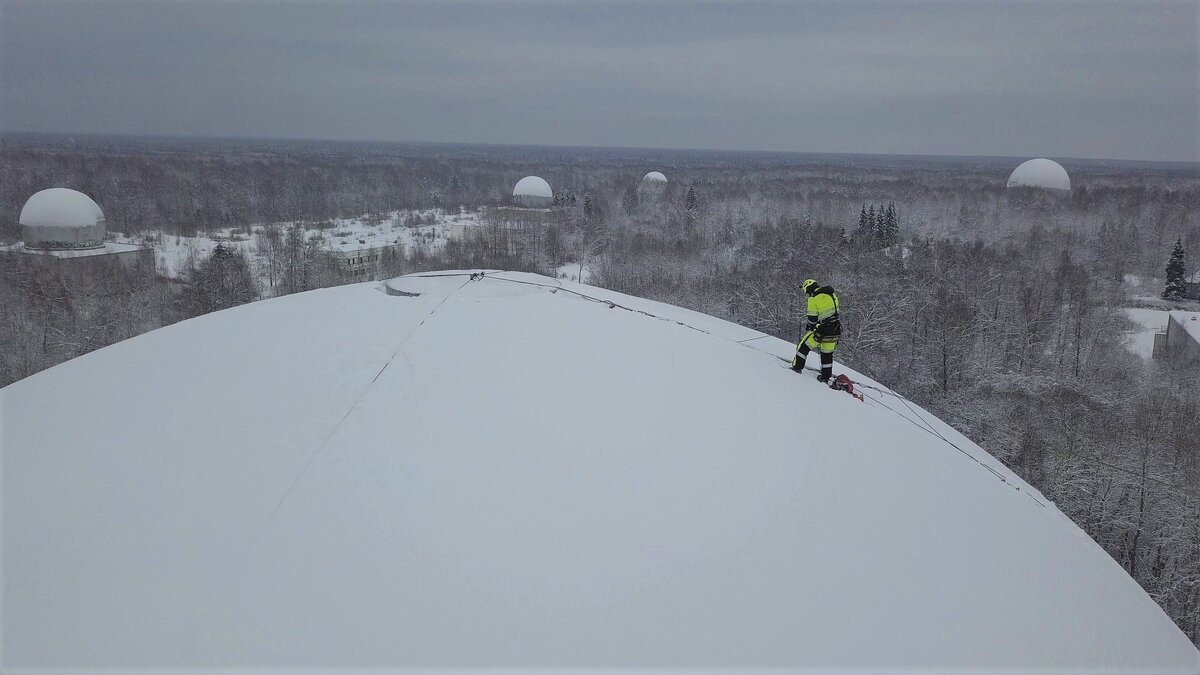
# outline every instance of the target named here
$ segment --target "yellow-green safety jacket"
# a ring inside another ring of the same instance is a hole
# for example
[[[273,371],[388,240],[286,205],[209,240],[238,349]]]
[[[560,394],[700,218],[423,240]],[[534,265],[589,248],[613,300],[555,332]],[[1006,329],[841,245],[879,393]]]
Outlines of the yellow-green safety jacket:
[[[838,316],[839,302],[837,296],[832,287],[824,286],[808,297],[807,304],[807,322],[806,331],[815,331],[818,337],[834,337],[840,335],[841,330],[840,321]]]

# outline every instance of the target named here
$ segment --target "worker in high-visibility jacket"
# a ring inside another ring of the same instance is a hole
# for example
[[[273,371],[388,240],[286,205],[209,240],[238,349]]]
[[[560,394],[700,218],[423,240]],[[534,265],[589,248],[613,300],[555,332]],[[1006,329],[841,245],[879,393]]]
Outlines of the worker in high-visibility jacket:
[[[809,278],[802,283],[802,288],[807,295],[807,322],[797,346],[796,354],[792,363],[792,369],[797,372],[803,371],[808,353],[813,350],[819,351],[821,363],[820,382],[827,383],[832,376],[833,357],[841,332],[838,297],[831,286],[821,286],[816,280]]]

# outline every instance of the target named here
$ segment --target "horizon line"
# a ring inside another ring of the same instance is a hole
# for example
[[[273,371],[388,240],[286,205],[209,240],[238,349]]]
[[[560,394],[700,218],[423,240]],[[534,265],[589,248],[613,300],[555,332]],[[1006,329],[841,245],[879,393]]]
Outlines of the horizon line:
[[[81,132],[6,130],[0,129],[0,137],[21,136],[107,138],[155,140],[260,142],[328,143],[481,147],[514,149],[529,148],[552,150],[611,150],[673,152],[818,156],[873,157],[896,157],[918,159],[984,159],[1024,161],[1036,157],[1028,155],[880,153],[816,150],[780,150],[678,147],[670,146],[580,145],[468,141],[454,141],[315,138],[276,136],[241,136],[187,135],[154,133],[136,134],[120,132]],[[1200,160],[1139,159],[1115,157],[1083,157],[1043,154],[1035,156],[1051,159],[1087,162],[1116,162],[1200,167]]]

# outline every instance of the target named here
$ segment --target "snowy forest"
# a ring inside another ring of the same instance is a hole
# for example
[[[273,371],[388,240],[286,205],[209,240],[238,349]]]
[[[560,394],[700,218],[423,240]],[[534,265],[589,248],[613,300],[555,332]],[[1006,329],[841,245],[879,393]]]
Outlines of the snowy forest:
[[[1145,359],[1127,349],[1125,335],[1134,328],[1122,308],[1138,306],[1139,297],[1161,293],[1173,250],[1182,250],[1182,273],[1194,273],[1200,260],[1200,180],[1193,165],[1066,161],[1074,189],[1065,194],[1004,186],[1015,161],[1005,158],[936,158],[463,146],[7,136],[0,143],[0,244],[19,239],[18,216],[25,198],[46,187],[67,186],[90,195],[105,211],[109,231],[166,237],[259,227],[259,253],[270,269],[269,289],[257,281],[240,251],[220,246],[208,257],[192,259],[181,279],[117,270],[98,279],[52,272],[11,255],[0,260],[0,386],[77,356],[174,322],[266,297],[355,281],[296,224],[403,211],[459,212],[507,204],[516,180],[535,173],[554,186],[559,219],[543,222],[485,224],[437,248],[417,245],[379,263],[375,278],[433,269],[496,268],[549,274],[572,262],[588,269],[591,284],[697,310],[795,341],[805,307],[799,281],[812,276],[838,289],[844,333],[835,358],[898,391],[969,436],[1052,500],[1136,579],[1195,643],[1200,644],[1200,367],[1169,359]],[[669,179],[665,192],[650,200],[636,189],[643,174],[661,170]]]

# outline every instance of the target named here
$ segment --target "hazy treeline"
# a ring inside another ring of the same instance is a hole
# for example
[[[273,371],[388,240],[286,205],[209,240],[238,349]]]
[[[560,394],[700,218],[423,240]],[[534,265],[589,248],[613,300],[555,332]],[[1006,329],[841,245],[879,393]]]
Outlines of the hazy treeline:
[[[1114,557],[1198,644],[1200,634],[1200,372],[1170,361],[1144,362],[1121,344],[1128,323],[1118,308],[1128,302],[1127,274],[1160,277],[1176,239],[1200,262],[1200,177],[1171,167],[1067,163],[1077,189],[1065,196],[1003,187],[1013,161],[613,151],[270,144],[248,147],[159,143],[133,147],[7,142],[0,150],[0,221],[12,225],[25,197],[56,184],[83,190],[101,202],[113,230],[181,233],[270,222],[325,219],[404,209],[504,204],[516,180],[529,173],[546,177],[559,195],[573,195],[558,224],[489,222],[435,251],[421,245],[381,264],[377,277],[427,269],[489,267],[550,273],[563,263],[584,261],[596,285],[690,307],[794,341],[805,305],[798,282],[809,275],[834,285],[841,295],[844,334],[837,358],[911,398],[972,438],[1045,494]],[[115,275],[94,289],[7,261],[0,282],[5,345],[1,384],[147,329],[257,298],[240,256],[226,252],[195,262],[183,284],[159,279],[135,284]],[[273,227],[259,241],[275,295],[349,281],[301,228]],[[864,206],[894,210],[895,234],[865,236],[859,227]],[[670,182],[660,199],[639,196],[636,184],[648,170],[663,170]]]
[[[1008,191],[1003,185],[1015,161],[986,158],[951,162],[941,159],[710,152],[511,148],[377,144],[94,139],[56,140],[10,136],[0,138],[0,221],[11,240],[21,207],[30,194],[50,186],[72,187],[92,196],[104,210],[111,230],[132,234],[148,230],[185,235],[222,228],[298,220],[316,221],[403,209],[475,207],[506,202],[517,179],[533,173],[549,180],[557,195],[591,196],[603,216],[636,202],[636,184],[647,170],[662,170],[669,176],[665,203],[679,206],[662,215],[676,222],[682,219],[686,190],[694,188],[702,205],[732,209],[730,217],[762,219],[761,208],[798,208],[818,222],[855,227],[861,205],[892,202],[903,207],[898,234],[992,240],[1032,222],[1089,236],[1104,223],[1123,230],[1137,246],[1128,248],[1127,271],[1145,275],[1160,272],[1161,258],[1179,235],[1189,250],[1200,250],[1200,185],[1190,167],[1130,164],[1139,171],[1137,180],[1128,181],[1129,169],[1098,162],[1069,165],[1076,188],[1069,198],[1052,198],[1030,191]]]
[[[0,387],[65,361],[178,320],[182,315],[174,301],[177,292],[170,283],[150,277],[144,270],[131,270],[114,263],[93,274],[62,273],[25,256],[0,256]]]

